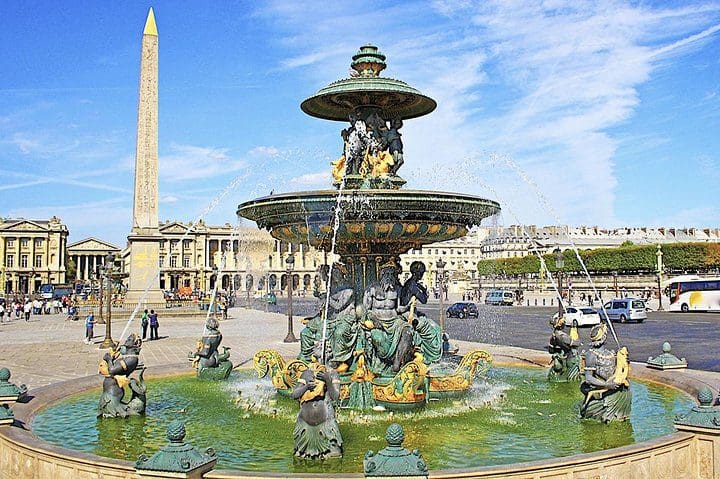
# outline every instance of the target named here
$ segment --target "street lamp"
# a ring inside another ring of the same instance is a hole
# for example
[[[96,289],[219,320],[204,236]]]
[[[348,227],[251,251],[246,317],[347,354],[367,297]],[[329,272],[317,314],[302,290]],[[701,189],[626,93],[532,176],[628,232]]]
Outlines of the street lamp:
[[[288,308],[287,312],[288,318],[288,333],[284,340],[285,343],[298,342],[293,332],[293,306],[292,302],[293,286],[293,279],[292,275],[294,267],[294,256],[291,252],[285,260],[286,266],[288,298]]]
[[[612,276],[613,274],[613,281],[615,292],[615,296],[616,298],[619,297],[618,282],[618,273],[617,271],[613,271]]]
[[[437,271],[437,280],[438,286],[440,293],[439,311],[440,315],[440,329],[444,332],[445,319],[444,300],[444,276],[445,272],[444,269],[447,263],[440,258],[436,261]]]
[[[562,270],[564,266],[564,256],[562,250],[559,248],[554,249],[555,263],[557,269],[558,281],[558,318],[562,317],[563,313],[562,286]]]
[[[658,293],[659,305],[657,311],[663,311],[662,300],[662,287],[663,261],[663,253],[661,249],[661,245],[659,243],[657,246],[657,250],[656,254],[657,258],[657,273]]]
[[[108,253],[105,258],[105,263],[104,270],[106,277],[106,320],[105,337],[99,348],[102,349],[110,349],[115,347],[115,343],[112,339],[111,334],[111,294],[112,290],[111,285],[111,279],[115,257],[113,253]]]

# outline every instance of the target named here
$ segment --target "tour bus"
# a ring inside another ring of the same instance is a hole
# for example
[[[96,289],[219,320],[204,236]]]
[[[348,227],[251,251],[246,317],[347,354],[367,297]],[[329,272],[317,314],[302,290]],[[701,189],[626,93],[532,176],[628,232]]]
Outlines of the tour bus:
[[[70,296],[75,292],[74,288],[72,284],[42,284],[38,291],[43,299],[50,299],[59,298],[63,296]]]
[[[669,311],[679,311],[683,312],[696,311],[716,311],[720,310],[720,277],[704,278],[693,275],[675,277],[667,280],[667,291],[670,302]]]

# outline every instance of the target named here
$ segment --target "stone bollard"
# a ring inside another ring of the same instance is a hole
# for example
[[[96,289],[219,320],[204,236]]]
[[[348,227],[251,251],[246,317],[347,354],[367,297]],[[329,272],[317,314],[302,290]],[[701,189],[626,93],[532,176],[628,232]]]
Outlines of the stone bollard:
[[[693,456],[696,461],[694,469],[695,477],[703,479],[711,479],[720,478],[720,406],[713,406],[713,393],[709,388],[705,387],[699,391],[698,396],[699,405],[695,406],[686,414],[677,416],[674,422],[676,427],[679,431],[688,432],[695,434],[695,452]]]
[[[687,368],[688,366],[685,358],[680,359],[671,353],[671,346],[669,342],[663,342],[662,349],[663,353],[656,357],[649,357],[646,363],[647,367],[661,370]]]
[[[135,467],[136,471],[141,478],[148,477],[171,477],[187,479],[201,479],[205,473],[213,469],[217,461],[217,457],[213,449],[207,449],[205,453],[201,453],[191,445],[183,441],[186,433],[184,425],[181,421],[175,420],[168,425],[167,436],[170,442],[159,451],[149,458],[143,454],[137,459]]]
[[[428,470],[427,465],[420,453],[416,450],[410,451],[402,446],[404,439],[404,432],[402,427],[398,424],[393,424],[388,427],[386,434],[387,447],[381,450],[376,454],[372,451],[368,451],[365,456],[364,463],[364,473],[366,477],[395,478],[395,477],[424,478],[428,478]]]
[[[14,414],[10,406],[12,404],[16,402],[26,394],[27,388],[24,384],[17,386],[9,381],[11,374],[10,370],[4,367],[0,369],[0,425],[12,425],[14,421]]]

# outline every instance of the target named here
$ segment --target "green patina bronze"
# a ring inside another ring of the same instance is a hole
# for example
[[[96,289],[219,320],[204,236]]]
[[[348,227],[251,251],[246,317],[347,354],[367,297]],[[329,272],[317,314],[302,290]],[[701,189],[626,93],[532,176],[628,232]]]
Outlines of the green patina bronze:
[[[144,471],[182,473],[189,477],[200,477],[214,467],[217,461],[217,457],[213,449],[207,449],[205,453],[201,453],[190,444],[183,441],[186,433],[184,424],[180,421],[176,420],[170,423],[167,428],[167,437],[170,442],[159,451],[150,457],[142,455],[136,460],[135,468],[141,476]]]
[[[224,346],[221,354],[218,349],[222,340],[222,335],[219,330],[219,323],[215,318],[209,317],[206,323],[204,335],[197,342],[197,350],[188,354],[188,358],[192,363],[193,367],[197,369],[197,378],[203,380],[224,380],[228,378],[234,365],[229,360],[230,353],[229,352],[230,348]]]
[[[350,122],[342,132],[343,150],[339,159],[331,164],[336,189],[278,194],[252,200],[238,206],[238,215],[256,222],[276,239],[293,244],[305,244],[340,256],[328,271],[318,271],[327,285],[327,291],[316,291],[323,305],[316,315],[305,320],[306,327],[300,334],[301,350],[297,360],[287,364],[271,351],[260,351],[254,358],[257,371],[261,376],[269,374],[278,392],[289,395],[314,358],[337,372],[341,382],[337,401],[343,406],[366,410],[379,406],[386,409],[404,411],[424,407],[432,392],[436,397],[462,395],[471,385],[478,360],[489,365],[489,357],[478,356],[457,371],[436,369],[431,376],[429,367],[437,363],[442,355],[442,332],[439,325],[419,309],[428,301],[428,290],[422,282],[427,267],[419,261],[410,266],[411,277],[401,282],[400,255],[428,244],[460,238],[484,219],[501,211],[497,202],[466,194],[404,189],[405,180],[397,175],[404,162],[401,128],[404,120],[428,114],[436,108],[435,101],[403,82],[379,76],[386,67],[385,56],[374,45],[365,45],[353,56],[351,77],[333,83],[302,103],[301,109],[308,114],[319,118]]]
[[[381,450],[376,454],[372,451],[368,451],[365,456],[364,465],[364,472],[366,477],[428,477],[428,468],[426,463],[419,451],[415,450],[411,451],[401,446],[405,437],[403,429],[399,424],[391,424],[388,428],[386,434],[387,447]]]
[[[663,353],[654,358],[653,357],[649,357],[646,363],[648,367],[662,370],[687,368],[688,366],[685,358],[680,359],[671,353],[671,346],[669,342],[664,342],[662,346]]]
[[[698,392],[698,400],[699,404],[695,406],[685,414],[677,415],[674,422],[679,429],[685,427],[691,427],[720,430],[720,405],[713,405],[714,396],[712,392],[709,388],[705,387]]]
[[[12,425],[14,421],[14,414],[9,404],[12,404],[24,397],[27,391],[27,387],[23,384],[19,386],[9,382],[11,375],[10,369],[4,368],[0,368],[0,425]]]
[[[581,378],[580,363],[580,356],[577,350],[580,343],[578,336],[576,327],[572,328],[570,334],[564,332],[565,320],[563,316],[550,320],[550,324],[553,328],[553,332],[549,341],[548,348],[552,360],[548,374],[548,380],[552,382],[564,382],[579,381]]]
[[[11,375],[10,369],[4,368],[0,368],[0,403],[12,403],[17,401],[23,397],[27,393],[27,388],[23,383],[19,386],[9,382]]]

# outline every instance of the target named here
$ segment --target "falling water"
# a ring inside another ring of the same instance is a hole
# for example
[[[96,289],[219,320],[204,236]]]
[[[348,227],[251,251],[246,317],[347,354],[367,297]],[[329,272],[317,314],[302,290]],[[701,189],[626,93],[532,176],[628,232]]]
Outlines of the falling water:
[[[322,349],[322,362],[324,365],[326,358],[327,321],[332,279],[332,273],[335,261],[335,251],[337,236],[340,224],[341,201],[345,185],[344,177],[340,184],[338,192],[336,204],[334,209],[333,224],[333,231],[331,239],[330,258],[330,266],[328,270],[328,275],[326,289],[325,307],[321,314],[323,314],[323,327],[321,347]]]
[[[508,167],[514,171],[524,182],[532,188],[546,210],[546,211],[552,215],[557,225],[560,226],[561,221],[553,207],[535,182],[513,161],[505,155],[500,155],[493,152],[490,156],[491,161],[500,160]],[[566,232],[566,237],[571,245],[576,257],[586,276],[595,296],[599,295],[594,283],[582,259],[578,249],[571,237]],[[620,345],[617,335],[606,311],[602,303],[601,308],[606,321],[613,336],[618,346]]]
[[[246,175],[238,175],[214,198],[195,220],[192,224],[179,240],[179,244],[182,244],[184,240],[193,232],[198,222],[204,219],[208,214],[214,210],[217,206],[231,191],[235,189],[240,182],[248,176]],[[148,283],[129,318],[122,333],[119,338],[120,344],[127,333],[129,328],[134,320],[141,306],[145,302],[150,290],[155,282],[159,277],[161,270],[159,264],[156,273]],[[169,264],[171,249],[169,246],[166,258]]]

